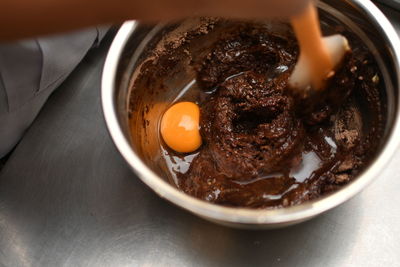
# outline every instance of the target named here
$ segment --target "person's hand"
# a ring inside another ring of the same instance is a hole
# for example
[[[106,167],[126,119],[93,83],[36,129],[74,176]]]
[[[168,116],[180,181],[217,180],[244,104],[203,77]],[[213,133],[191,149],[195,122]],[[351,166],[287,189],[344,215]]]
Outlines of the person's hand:
[[[147,0],[143,1],[134,1],[134,17],[131,13],[131,18],[137,18],[142,20],[151,21],[177,19],[186,17],[199,15],[214,16],[221,16],[231,18],[262,18],[289,17],[301,11],[310,0]],[[125,17],[130,17],[128,9]],[[132,2],[133,0],[126,0]]]
[[[150,22],[174,20],[192,16],[221,16],[231,18],[256,18],[287,17],[299,13],[309,0],[34,0],[0,0],[0,9],[3,13],[0,17],[0,40],[9,40],[72,30],[99,24],[118,23],[130,19],[136,19]]]

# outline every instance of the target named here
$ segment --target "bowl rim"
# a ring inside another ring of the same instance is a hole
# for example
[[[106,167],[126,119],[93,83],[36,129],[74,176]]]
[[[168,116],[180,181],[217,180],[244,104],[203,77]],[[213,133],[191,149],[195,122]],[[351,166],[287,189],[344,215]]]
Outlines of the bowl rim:
[[[133,150],[118,121],[115,97],[116,72],[124,48],[129,38],[138,26],[138,21],[126,21],[118,32],[110,48],[103,68],[101,93],[103,112],[108,130],[120,153],[139,178],[160,196],[167,199],[176,205],[195,214],[209,219],[231,223],[248,224],[279,224],[300,221],[313,217],[342,203],[354,196],[374,180],[389,162],[400,144],[400,130],[400,108],[396,109],[393,127],[388,135],[388,140],[376,158],[366,170],[355,180],[340,190],[326,196],[294,206],[276,209],[254,209],[222,206],[204,201],[183,193],[153,172],[139,157]],[[394,67],[399,81],[400,73],[400,40],[393,26],[385,16],[372,2],[363,0],[353,0],[352,4],[366,12],[373,22],[387,39],[393,54]],[[396,100],[400,104],[400,93]]]

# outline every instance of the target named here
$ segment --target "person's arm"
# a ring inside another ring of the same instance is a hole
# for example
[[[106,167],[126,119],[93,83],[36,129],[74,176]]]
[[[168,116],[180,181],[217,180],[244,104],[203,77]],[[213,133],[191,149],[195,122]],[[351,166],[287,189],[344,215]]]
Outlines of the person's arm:
[[[0,40],[9,40],[71,30],[92,25],[121,22],[130,19],[136,19],[146,21],[171,20],[196,15],[225,16],[225,17],[246,18],[287,17],[302,9],[309,0],[34,0],[0,0]]]

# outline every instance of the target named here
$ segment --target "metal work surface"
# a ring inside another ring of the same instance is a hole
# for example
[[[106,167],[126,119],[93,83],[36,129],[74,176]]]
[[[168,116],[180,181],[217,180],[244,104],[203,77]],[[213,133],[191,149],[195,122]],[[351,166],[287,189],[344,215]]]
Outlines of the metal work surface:
[[[278,230],[260,231],[237,230],[212,224],[194,216],[170,204],[151,191],[132,173],[115,148],[107,132],[100,106],[100,78],[105,56],[111,40],[107,38],[101,46],[92,52],[51,98],[12,155],[0,173],[0,264],[7,266],[243,266],[400,266],[400,210],[398,206],[400,185],[400,151],[377,180],[363,192],[343,205],[306,223]],[[400,30],[399,13],[385,9],[394,20]]]

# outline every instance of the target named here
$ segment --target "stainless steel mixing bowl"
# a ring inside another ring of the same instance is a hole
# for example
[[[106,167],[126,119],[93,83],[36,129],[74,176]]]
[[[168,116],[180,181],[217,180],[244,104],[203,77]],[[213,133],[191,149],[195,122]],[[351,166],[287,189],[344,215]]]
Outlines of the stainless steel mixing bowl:
[[[121,154],[140,179],[150,187],[159,195],[180,207],[206,219],[218,223],[231,226],[247,228],[269,228],[286,226],[304,221],[335,207],[354,196],[379,176],[382,170],[391,158],[400,141],[399,105],[400,63],[400,42],[396,33],[389,21],[372,2],[364,0],[328,0],[318,3],[321,10],[355,32],[371,50],[381,68],[386,91],[381,93],[387,97],[387,117],[384,136],[377,155],[367,169],[360,174],[356,179],[337,192],[297,206],[271,210],[258,210],[242,208],[231,208],[209,203],[195,198],[185,194],[169,183],[165,176],[152,160],[159,151],[156,123],[168,103],[177,94],[176,90],[169,89],[163,94],[154,100],[150,99],[146,93],[146,84],[141,85],[142,91],[133,86],[138,75],[138,69],[147,64],[144,55],[146,49],[164,49],[159,44],[168,26],[162,25],[151,27],[142,25],[135,21],[126,22],[119,31],[111,47],[104,67],[102,83],[102,104],[107,125],[112,138]],[[175,69],[166,75],[170,77],[168,88],[178,88],[191,79],[193,74],[183,73],[182,64],[177,63]],[[128,116],[130,105],[129,98],[136,98],[134,105],[136,122],[142,126],[133,127],[132,136]],[[145,110],[145,103],[153,101],[150,110]]]

